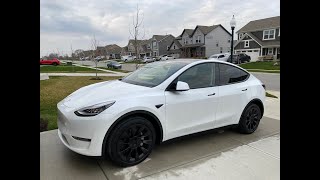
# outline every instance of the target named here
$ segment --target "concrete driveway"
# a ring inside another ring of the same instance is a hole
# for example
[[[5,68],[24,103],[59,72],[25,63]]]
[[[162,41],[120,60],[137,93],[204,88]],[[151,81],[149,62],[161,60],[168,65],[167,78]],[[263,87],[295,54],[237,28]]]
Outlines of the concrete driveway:
[[[168,141],[155,148],[150,157],[140,164],[132,167],[124,168],[118,167],[112,164],[109,160],[93,157],[88,157],[77,154],[64,147],[58,138],[57,134],[57,130],[48,131],[40,134],[40,176],[42,180],[64,179],[73,180],[89,179],[93,180],[104,179],[114,180],[149,179],[280,179],[280,121],[273,118],[263,117],[259,127],[255,133],[248,135],[239,134],[231,130],[227,130],[211,131]]]

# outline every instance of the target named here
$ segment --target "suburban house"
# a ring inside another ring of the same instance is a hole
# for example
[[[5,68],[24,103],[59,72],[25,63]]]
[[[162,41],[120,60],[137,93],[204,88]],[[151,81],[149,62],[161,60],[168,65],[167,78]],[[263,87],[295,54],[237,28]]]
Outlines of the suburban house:
[[[220,23],[219,25],[205,26],[198,25],[193,29],[184,29],[180,35],[172,41],[168,48],[168,53],[177,58],[182,57],[180,58],[203,57],[209,57],[214,54],[230,52],[231,42],[231,35]]]
[[[238,37],[238,42],[234,45],[235,53],[244,53],[250,56],[252,61],[257,61],[259,56],[273,56],[273,59],[280,59],[280,16],[275,16],[277,17],[273,17],[252,21],[251,21],[239,30],[237,31]]]
[[[168,35],[153,35],[151,39],[148,40],[150,41],[148,47],[150,46],[150,48],[152,52],[152,56],[159,56],[164,55],[168,53],[168,50],[169,46],[175,38],[175,37],[170,34]]]
[[[105,56],[106,59],[120,59],[120,55],[122,48],[119,46],[115,44],[111,44],[109,45],[103,46],[99,46],[97,47],[97,51],[96,56]]]
[[[137,42],[138,46],[138,51],[139,55],[138,58],[141,58],[145,56],[149,56],[151,52],[150,48],[148,51],[147,47],[149,43],[149,40],[137,40],[131,39],[128,41],[128,45],[122,48],[121,54],[122,56],[127,55],[129,55],[136,56],[135,47],[135,42]]]
[[[138,46],[138,51],[139,55],[138,58],[148,57],[153,56],[158,56],[162,55],[167,54],[167,51],[170,44],[174,38],[175,37],[169,34],[170,35],[153,35],[151,39],[145,40],[137,40]],[[122,56],[127,55],[131,55],[135,56],[135,40],[131,39],[130,39],[127,46],[123,47],[121,53]]]

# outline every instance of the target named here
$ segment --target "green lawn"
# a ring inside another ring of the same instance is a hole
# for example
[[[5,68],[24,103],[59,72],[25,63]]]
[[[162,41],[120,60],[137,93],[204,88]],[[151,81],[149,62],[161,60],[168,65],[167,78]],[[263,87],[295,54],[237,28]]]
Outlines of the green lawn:
[[[50,79],[46,80],[40,81],[40,117],[44,118],[44,119],[48,120],[48,130],[56,129],[57,127],[57,109],[56,107],[57,103],[73,92],[81,87],[91,84],[103,81],[121,78],[122,77],[99,77],[103,79],[104,80],[91,80],[89,79],[93,77],[50,77]]]
[[[277,66],[272,65],[276,62],[250,62],[252,63],[240,64],[240,68],[241,67],[248,70],[250,69],[254,69],[257,70],[255,69],[268,70],[280,70],[280,66],[281,65]]]
[[[92,69],[84,67],[74,66],[63,65],[59,65],[57,66],[40,66],[40,73],[73,73],[71,72],[80,73],[84,72],[87,73],[92,73],[97,72],[94,69]],[[99,71],[98,72],[103,72],[101,71],[97,70]]]
[[[116,69],[104,67],[99,67],[97,68],[104,69],[112,71],[120,72],[127,73],[131,71],[128,71],[120,69]]]

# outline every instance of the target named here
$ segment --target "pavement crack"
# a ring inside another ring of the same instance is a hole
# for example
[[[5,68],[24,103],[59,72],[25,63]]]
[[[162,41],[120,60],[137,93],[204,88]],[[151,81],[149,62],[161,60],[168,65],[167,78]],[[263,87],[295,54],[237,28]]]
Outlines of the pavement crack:
[[[100,161],[96,161],[99,167],[102,171],[106,179],[109,180],[109,177],[108,179],[107,175],[101,166],[99,162]]]

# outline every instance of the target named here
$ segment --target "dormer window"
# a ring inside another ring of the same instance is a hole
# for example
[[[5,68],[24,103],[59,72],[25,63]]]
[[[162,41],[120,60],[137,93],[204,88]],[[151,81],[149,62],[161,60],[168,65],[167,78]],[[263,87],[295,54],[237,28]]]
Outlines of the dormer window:
[[[176,49],[175,45],[174,44],[173,49]]]
[[[275,39],[275,29],[271,29],[269,30],[264,30],[263,33],[263,40],[270,40]]]

